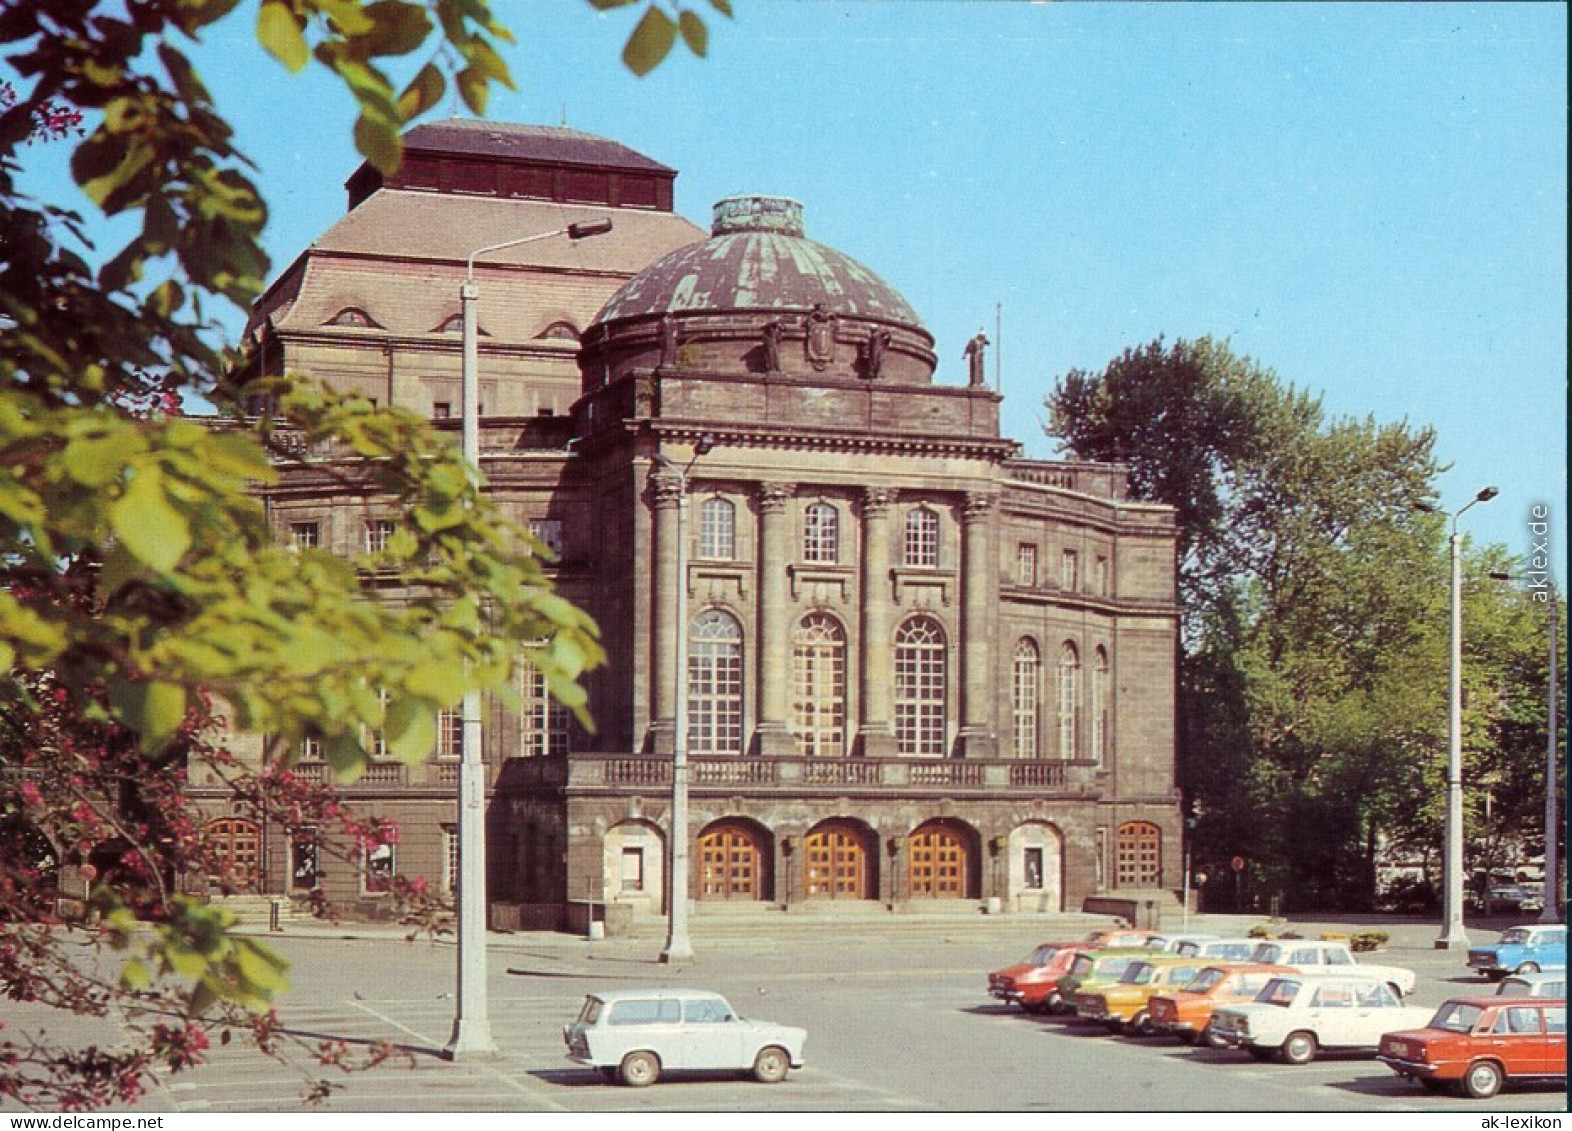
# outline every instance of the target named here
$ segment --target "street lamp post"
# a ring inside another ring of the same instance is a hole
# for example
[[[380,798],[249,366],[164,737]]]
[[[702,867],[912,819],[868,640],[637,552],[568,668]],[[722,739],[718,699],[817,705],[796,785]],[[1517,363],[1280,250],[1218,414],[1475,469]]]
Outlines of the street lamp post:
[[[700,437],[687,464],[678,471],[675,461],[658,452],[653,459],[663,470],[676,473],[678,486],[675,528],[677,589],[674,602],[676,627],[673,663],[675,684],[672,786],[668,856],[668,935],[659,959],[663,963],[692,959],[693,953],[688,926],[689,857],[688,846],[687,677],[687,554],[685,524],[690,473],[697,460],[713,449],[716,440],[709,433]]]
[[[480,696],[472,690],[464,695],[461,708],[461,757],[458,790],[458,848],[456,1015],[446,1053],[449,1059],[497,1052],[490,1028],[486,995],[485,906],[484,767],[481,757]],[[613,227],[610,218],[601,218],[480,248],[467,256],[465,277],[460,290],[462,325],[461,382],[461,452],[478,489],[480,481],[477,300],[480,292],[474,278],[474,259],[491,252],[562,235],[574,241],[607,232]]]
[[[1482,488],[1465,506],[1450,515],[1449,553],[1450,557],[1450,632],[1447,788],[1445,828],[1442,931],[1434,943],[1434,949],[1461,949],[1470,945],[1463,920],[1463,806],[1462,783],[1461,695],[1462,642],[1461,627],[1461,562],[1458,520],[1473,505],[1493,499],[1499,492],[1495,486]]]

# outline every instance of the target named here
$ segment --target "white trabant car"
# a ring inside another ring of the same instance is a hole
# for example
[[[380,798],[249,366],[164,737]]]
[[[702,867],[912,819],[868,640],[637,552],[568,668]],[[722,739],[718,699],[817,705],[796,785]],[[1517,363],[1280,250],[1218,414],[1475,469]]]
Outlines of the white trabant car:
[[[1217,1044],[1242,1048],[1258,1060],[1279,1057],[1288,1064],[1306,1064],[1314,1060],[1320,1049],[1367,1050],[1374,1054],[1384,1033],[1426,1025],[1434,1009],[1405,1005],[1384,976],[1352,969],[1337,972],[1319,971],[1275,976],[1251,1002],[1220,1007],[1213,1012],[1208,1032]]]
[[[738,1070],[747,1072],[763,1083],[780,1082],[791,1068],[802,1067],[805,1029],[742,1019],[720,995],[702,990],[659,988],[598,992],[587,995],[576,1020],[562,1029],[569,1059],[598,1069],[605,1078],[636,1087],[652,1084],[666,1071]]]
[[[1405,997],[1412,992],[1416,983],[1416,973],[1406,968],[1357,962],[1346,943],[1327,940],[1279,939],[1260,942],[1248,960],[1254,963],[1285,965],[1306,972],[1325,969],[1335,971],[1355,970],[1379,975]]]

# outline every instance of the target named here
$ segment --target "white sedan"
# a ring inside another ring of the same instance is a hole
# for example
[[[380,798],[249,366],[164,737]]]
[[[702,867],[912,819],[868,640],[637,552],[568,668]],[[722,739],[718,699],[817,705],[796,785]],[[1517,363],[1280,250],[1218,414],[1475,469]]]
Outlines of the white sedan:
[[[1224,1045],[1243,1048],[1258,1060],[1279,1057],[1289,1065],[1312,1062],[1321,1048],[1376,1051],[1383,1033],[1426,1025],[1433,1009],[1405,1005],[1383,976],[1353,971],[1291,974],[1274,977],[1253,1001],[1215,1010],[1208,1032]]]

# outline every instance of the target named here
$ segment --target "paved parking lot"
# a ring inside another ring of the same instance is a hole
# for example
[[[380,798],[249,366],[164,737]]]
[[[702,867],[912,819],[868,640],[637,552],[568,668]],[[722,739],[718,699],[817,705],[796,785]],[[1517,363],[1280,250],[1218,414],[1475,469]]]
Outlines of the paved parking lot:
[[[1048,920],[1007,918],[917,925],[874,919],[850,923],[833,939],[810,931],[706,938],[702,923],[694,930],[695,960],[675,967],[659,964],[659,940],[587,940],[557,935],[490,936],[489,1014],[498,1054],[450,1062],[442,1056],[454,1019],[452,945],[406,942],[391,932],[293,928],[271,940],[291,960],[294,991],[280,1008],[288,1028],[307,1041],[343,1040],[355,1051],[387,1038],[399,1048],[396,1065],[341,1078],[327,1110],[572,1112],[703,1111],[1279,1111],[1546,1112],[1566,1109],[1559,1089],[1513,1090],[1486,1104],[1427,1094],[1367,1057],[1327,1056],[1304,1068],[1254,1062],[1241,1054],[1108,1036],[1100,1028],[1025,1015],[987,998],[986,971],[1020,959],[1034,944],[1060,934]],[[740,1013],[808,1028],[807,1067],[770,1087],[726,1075],[678,1078],[638,1091],[610,1084],[564,1058],[560,1032],[588,989],[647,984],[696,985],[725,992]],[[209,1066],[167,1078],[142,1106],[145,1111],[247,1112],[297,1109],[306,1081],[300,1072],[237,1044],[213,1050]],[[1490,986],[1467,974],[1463,953],[1434,950],[1435,924],[1385,926],[1394,937],[1379,961],[1414,968],[1420,979],[1413,1000],[1427,1006]],[[1300,934],[1352,930],[1361,924],[1296,924]],[[1477,942],[1492,938],[1501,924],[1469,924]]]

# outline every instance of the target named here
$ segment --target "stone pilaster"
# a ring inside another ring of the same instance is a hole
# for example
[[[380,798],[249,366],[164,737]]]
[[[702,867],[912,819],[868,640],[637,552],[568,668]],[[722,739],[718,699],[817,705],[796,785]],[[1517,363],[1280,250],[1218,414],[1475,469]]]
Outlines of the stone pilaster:
[[[677,624],[678,567],[681,532],[682,482],[680,476],[657,472],[650,476],[650,493],[655,513],[654,528],[655,553],[652,620],[654,631],[650,669],[652,673],[652,716],[649,734],[653,752],[670,757],[674,752],[678,671],[676,655],[679,635],[684,629]]]
[[[995,496],[974,491],[965,497],[962,521],[962,714],[958,754],[964,758],[998,758],[998,746],[992,633],[989,628],[998,603],[996,554],[992,526]]]
[[[892,615],[890,577],[890,508],[895,498],[894,490],[870,487],[865,491],[863,510],[863,547],[861,583],[861,624],[859,657],[861,713],[857,750],[865,757],[895,757],[896,747],[893,726]]]
[[[759,593],[758,693],[759,713],[756,734],[756,752],[763,757],[791,756],[797,748],[789,727],[789,704],[790,610],[787,593],[787,563],[792,560],[788,504],[795,491],[789,484],[770,482],[759,485],[760,522],[758,551]]]

